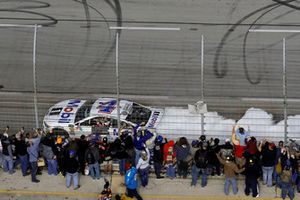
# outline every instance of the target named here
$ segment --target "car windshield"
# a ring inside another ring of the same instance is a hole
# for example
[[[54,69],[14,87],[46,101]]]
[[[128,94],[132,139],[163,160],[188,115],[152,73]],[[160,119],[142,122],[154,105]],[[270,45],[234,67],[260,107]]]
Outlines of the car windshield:
[[[76,122],[77,122],[89,116],[90,115],[90,111],[92,106],[95,101],[95,100],[92,101],[91,99],[90,101],[86,101],[78,110],[76,114],[75,121]]]
[[[151,110],[147,108],[142,106],[135,103],[133,103],[132,110],[132,112],[127,115],[126,120],[132,122],[136,124],[141,124],[143,122],[147,123],[151,115]]]

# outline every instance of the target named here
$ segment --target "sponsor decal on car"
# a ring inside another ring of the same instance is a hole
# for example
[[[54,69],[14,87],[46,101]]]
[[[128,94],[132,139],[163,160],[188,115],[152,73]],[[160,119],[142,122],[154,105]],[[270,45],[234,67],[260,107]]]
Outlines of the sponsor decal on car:
[[[78,107],[79,103],[80,105],[81,100],[77,99],[73,99],[69,101],[67,105],[63,110],[58,121],[58,123],[70,123],[71,120],[70,117],[75,114],[74,109],[74,107]]]
[[[101,102],[100,100],[98,107],[97,105],[98,113],[100,113],[111,114],[116,107],[117,101],[115,100],[109,100],[111,101]]]
[[[156,111],[154,111],[153,114],[150,119],[150,124],[149,122],[148,128],[154,128],[157,120],[158,120],[158,118],[160,114],[160,112]]]

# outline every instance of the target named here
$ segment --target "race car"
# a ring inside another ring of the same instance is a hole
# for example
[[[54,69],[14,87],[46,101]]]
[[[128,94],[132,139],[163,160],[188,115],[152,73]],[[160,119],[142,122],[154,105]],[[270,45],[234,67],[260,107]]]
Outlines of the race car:
[[[117,99],[113,98],[101,98],[92,101],[88,100],[72,99],[63,101],[56,104],[50,108],[44,118],[43,122],[44,130],[46,131],[50,131],[55,134],[69,135],[70,136],[78,137],[82,135],[89,135],[93,133],[98,133],[102,135],[107,135],[114,138],[118,135],[117,106]],[[133,127],[139,124],[144,124],[146,129],[155,129],[158,123],[161,119],[164,113],[164,109],[147,107],[131,101],[125,100],[120,100],[119,104],[120,108],[120,120],[122,124],[133,126]]]

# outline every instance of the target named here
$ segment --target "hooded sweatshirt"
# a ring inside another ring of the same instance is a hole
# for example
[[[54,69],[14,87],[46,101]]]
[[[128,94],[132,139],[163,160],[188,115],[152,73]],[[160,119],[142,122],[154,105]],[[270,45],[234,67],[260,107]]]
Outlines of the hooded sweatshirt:
[[[125,177],[125,184],[127,188],[132,189],[136,189],[137,187],[137,169],[134,167],[132,167],[126,172]]]

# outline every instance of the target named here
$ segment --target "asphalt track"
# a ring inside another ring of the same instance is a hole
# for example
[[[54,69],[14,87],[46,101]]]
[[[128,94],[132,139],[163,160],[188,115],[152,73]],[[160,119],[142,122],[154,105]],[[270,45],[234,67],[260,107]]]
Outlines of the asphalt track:
[[[66,188],[65,183],[65,178],[59,175],[57,176],[49,176],[45,170],[42,175],[37,177],[40,181],[38,184],[30,182],[30,176],[22,177],[21,173],[18,169],[13,175],[5,174],[1,169],[0,174],[1,183],[0,188],[0,200],[34,200],[39,199],[60,200],[64,199],[75,200],[95,200],[97,196],[102,190],[104,183],[103,177],[99,181],[94,181],[88,176],[81,176],[79,181],[81,186],[78,190],[74,191],[72,184],[70,188]],[[143,198],[151,200],[168,199],[176,199],[207,200],[205,199],[218,200],[252,199],[254,198],[245,196],[243,189],[244,185],[244,176],[238,176],[238,184],[239,190],[237,195],[233,195],[230,188],[230,192],[228,196],[224,195],[223,189],[224,187],[224,176],[209,177],[207,187],[202,188],[200,184],[200,177],[197,184],[195,187],[190,187],[191,179],[190,175],[187,179],[176,178],[172,180],[167,178],[161,179],[156,179],[152,173],[150,176],[148,187],[139,187],[138,189]],[[107,177],[110,181],[112,192],[115,194],[119,194],[124,193],[125,189],[123,183],[125,178],[115,173],[111,178],[102,172],[101,176]],[[274,187],[267,187],[260,182],[260,196],[258,199],[266,200],[275,199]],[[295,193],[295,200],[299,198],[299,193]]]
[[[81,199],[92,198],[96,199],[98,195],[98,194],[93,193],[71,192],[58,192],[36,191],[32,191],[12,190],[0,190],[0,196],[2,196],[2,198],[9,197],[10,200],[25,199],[39,199],[43,196],[43,199],[49,199],[53,200],[60,199],[63,197],[69,197],[66,199]],[[171,199],[200,200],[241,200],[239,199],[247,200],[254,199],[251,197],[230,196],[226,196],[222,195],[223,196],[215,195],[203,195],[199,196],[187,195],[181,195],[183,196],[177,195],[143,195],[143,199],[155,200],[164,199]],[[261,200],[266,200],[281,199],[281,198],[262,197]]]
[[[130,1],[108,0],[103,1],[93,0],[67,0],[37,1],[29,0],[19,1],[13,0],[9,1],[3,0],[0,4],[0,16],[1,24],[38,24],[43,26],[37,31],[36,60],[36,79],[38,95],[39,121],[41,125],[43,115],[50,106],[59,101],[75,97],[80,98],[91,98],[116,95],[115,44],[116,31],[108,28],[112,26],[165,27],[179,27],[181,31],[139,31],[125,30],[119,31],[119,72],[120,93],[122,97],[152,106],[187,106],[200,100],[202,91],[210,111],[217,111],[227,117],[238,119],[249,107],[259,107],[274,115],[276,121],[282,120],[283,116],[283,68],[282,38],[286,37],[286,66],[288,115],[300,114],[299,43],[300,38],[298,33],[279,34],[275,33],[249,33],[248,29],[286,29],[290,30],[299,28],[299,0],[280,0],[207,0],[199,1],[187,0],[183,1],[175,0],[136,0]],[[8,125],[16,129],[22,126],[29,128],[34,127],[33,93],[33,28],[0,27],[0,127]],[[204,35],[204,58],[203,91],[201,88],[201,35]]]

